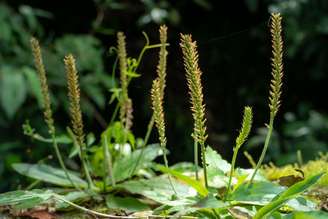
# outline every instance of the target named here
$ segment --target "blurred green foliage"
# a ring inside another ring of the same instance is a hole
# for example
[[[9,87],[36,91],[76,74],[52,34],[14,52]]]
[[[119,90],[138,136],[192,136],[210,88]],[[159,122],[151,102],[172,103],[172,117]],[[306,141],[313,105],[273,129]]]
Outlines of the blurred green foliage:
[[[24,153],[29,150],[33,150],[34,156],[39,157],[48,155],[43,153],[49,149],[35,142],[31,149],[23,139],[21,126],[26,118],[36,123],[32,124],[45,134],[41,110],[42,98],[37,74],[34,68],[29,41],[32,35],[46,40],[44,44],[43,53],[45,64],[49,79],[49,85],[51,88],[51,96],[55,110],[58,114],[68,112],[65,73],[62,59],[68,52],[73,53],[76,57],[78,70],[81,72],[82,106],[86,119],[90,121],[95,118],[99,124],[105,126],[104,121],[98,110],[104,110],[106,103],[106,97],[109,89],[113,87],[115,81],[113,77],[105,72],[103,59],[104,55],[104,50],[100,41],[91,35],[76,35],[66,34],[53,40],[51,44],[47,43],[47,38],[44,34],[44,30],[42,26],[38,21],[41,16],[49,18],[52,15],[45,11],[33,9],[27,6],[21,6],[17,12],[4,4],[0,4],[0,28],[2,33],[0,38],[0,126],[2,131],[0,135],[0,175],[5,178],[9,174],[7,171],[12,163],[23,159],[28,161],[29,157],[24,157]],[[12,183],[10,179],[0,184],[0,189],[9,185]],[[59,118],[60,128],[64,128],[67,124]],[[99,115],[94,117],[95,114]]]

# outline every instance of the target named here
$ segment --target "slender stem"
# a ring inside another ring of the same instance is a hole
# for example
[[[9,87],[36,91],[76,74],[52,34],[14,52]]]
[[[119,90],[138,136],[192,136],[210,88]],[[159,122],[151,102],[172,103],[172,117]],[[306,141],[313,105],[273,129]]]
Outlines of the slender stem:
[[[167,158],[166,149],[166,145],[161,145],[163,152],[163,154],[164,164],[167,169],[169,169],[168,161]],[[168,176],[169,182],[176,196],[178,196],[178,195],[172,181],[170,174]]]
[[[303,159],[301,150],[297,150],[297,160],[300,168],[301,167],[303,166]]]
[[[205,184],[206,188],[208,188],[208,184],[207,173],[207,166],[205,153],[206,149],[204,143],[201,143],[201,152],[203,164],[203,168],[204,176]]]
[[[107,184],[108,184],[107,181],[107,176],[109,175],[108,172],[109,163],[108,162],[108,155],[107,151],[108,151],[107,145],[105,142],[103,145],[102,143],[103,149],[104,161],[103,165],[104,163],[103,169],[104,167],[103,172],[103,190],[106,194],[107,190],[106,192]],[[106,140],[103,141],[107,142],[107,137]]]
[[[163,46],[163,44],[155,44],[153,45],[146,45],[142,50],[139,55],[138,60],[137,58],[137,63],[136,67],[137,65],[136,69],[133,70],[136,70],[139,65],[146,50],[154,48],[157,48]],[[168,42],[167,44],[166,42],[165,46],[169,46]]]
[[[73,187],[74,187],[78,190],[80,190],[80,188],[78,188],[71,178],[65,165],[63,159],[59,150],[56,138],[54,133],[52,133],[52,138],[53,144],[57,158],[61,167],[65,173],[66,176],[68,180],[69,180]]]
[[[34,181],[29,185],[24,189],[26,190],[31,190],[32,189],[37,185],[43,181],[40,180],[36,180]]]
[[[84,172],[88,183],[88,189],[92,189],[90,188],[94,187],[94,185],[91,177],[89,171],[87,164],[86,152],[85,150],[86,146],[85,144],[83,145],[79,145],[80,151],[80,158]]]
[[[225,199],[226,201],[226,197],[227,198],[229,194],[232,181],[232,177],[234,174],[235,165],[238,152],[240,147],[238,146],[237,145],[234,149],[234,151],[231,164],[230,174],[228,184],[227,190],[225,196],[224,200]]]
[[[84,157],[83,155],[81,160],[82,164],[86,177],[88,184],[88,188],[91,189],[94,185],[92,179],[90,175],[89,170],[86,163],[85,156]]]
[[[198,156],[198,144],[196,140],[194,142],[194,157],[195,173],[195,179],[198,180],[199,180],[198,169],[199,165]]]
[[[151,119],[148,124],[147,131],[145,136],[144,141],[142,145],[141,151],[136,162],[135,163],[134,167],[130,173],[130,176],[132,176],[136,170],[136,169],[138,166],[140,162],[142,157],[143,157],[144,151],[147,144],[152,130],[153,130],[154,122],[155,120],[153,115],[151,118]]]
[[[167,216],[153,215],[143,217],[123,216],[119,216],[106,214],[102,213],[92,210],[86,208],[76,204],[61,197],[61,196],[54,194],[53,196],[59,200],[60,200],[70,205],[75,208],[90,214],[98,216],[107,218],[120,219],[137,219],[146,218],[144,219],[151,218],[168,218]],[[190,216],[181,216],[181,218],[192,219],[196,219],[196,217]]]
[[[256,167],[256,164],[252,156],[246,151],[243,152],[243,153],[246,158],[247,158],[249,162],[253,169],[254,168]]]
[[[51,138],[47,138],[37,133],[26,133],[24,134],[32,138],[33,139],[37,140],[38,141],[46,143],[50,143],[53,144],[52,136]]]
[[[273,129],[274,117],[274,115],[270,115],[270,120],[268,130],[266,137],[264,146],[258,162],[256,166],[252,176],[249,182],[250,185],[253,181],[255,176],[263,161],[269,144]]]
[[[118,101],[117,103],[114,110],[113,114],[110,120],[110,124],[109,122],[110,126],[114,121],[118,113],[118,111],[120,107],[120,105]]]
[[[113,173],[112,162],[111,155],[108,148],[109,148],[108,144],[108,140],[106,135],[104,138],[105,144],[104,143],[105,160],[106,164],[105,169],[107,166],[108,170],[108,173],[111,180],[112,187],[113,186],[115,186],[116,182],[115,184],[115,179]],[[107,179],[107,175],[105,176],[106,178]],[[107,182],[107,180],[105,181]]]
[[[102,213],[88,209],[84,207],[78,205],[65,199],[58,195],[54,194],[54,198],[55,197],[60,200],[70,205],[75,208],[83,211],[90,214],[102,217],[109,218],[117,218],[121,219],[126,218],[131,218],[136,219],[141,217],[134,217],[128,216],[130,217],[119,216],[111,215]]]
[[[86,164],[85,156],[85,152],[83,148],[78,143],[76,137],[71,129],[68,126],[67,130],[68,134],[69,134],[73,141],[73,144],[79,149],[79,153],[78,154],[82,164],[83,169],[87,179],[88,183],[88,188],[91,189],[89,188],[93,187],[93,183],[89,173],[89,171]]]

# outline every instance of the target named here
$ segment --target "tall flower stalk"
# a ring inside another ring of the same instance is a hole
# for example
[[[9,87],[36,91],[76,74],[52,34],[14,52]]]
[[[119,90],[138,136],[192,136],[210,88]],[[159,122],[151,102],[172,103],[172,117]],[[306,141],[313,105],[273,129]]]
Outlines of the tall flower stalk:
[[[41,87],[41,91],[43,99],[43,109],[44,119],[48,127],[48,130],[50,135],[52,139],[52,143],[55,151],[56,156],[61,167],[65,173],[66,177],[70,182],[73,186],[77,188],[70,176],[64,162],[58,147],[58,145],[56,137],[56,130],[54,124],[53,113],[52,113],[50,97],[49,90],[47,82],[47,78],[45,68],[43,62],[41,49],[38,41],[36,38],[32,38],[30,41],[36,69],[38,73],[40,83]]]
[[[132,124],[133,115],[132,114],[133,110],[132,105],[132,100],[129,98],[128,93],[128,85],[129,83],[127,74],[128,70],[128,62],[126,48],[125,36],[123,32],[118,32],[117,35],[117,47],[119,63],[120,75],[121,91],[122,93],[120,101],[120,119],[122,123],[126,130],[128,130],[131,128]]]
[[[272,133],[274,124],[274,120],[279,109],[281,104],[282,83],[283,73],[283,46],[282,33],[281,35],[282,29],[281,22],[282,18],[279,13],[272,13],[271,16],[271,27],[270,29],[272,41],[272,56],[271,61],[272,73],[272,77],[270,85],[269,98],[270,120],[269,118],[268,130],[265,141],[263,149],[250,181],[252,183],[257,172],[261,165],[263,161],[270,142],[270,140]]]
[[[159,53],[159,57],[156,71],[157,73],[157,79],[159,80],[160,92],[162,98],[164,99],[164,96],[166,84],[166,78],[167,72],[166,74],[167,64],[167,58],[168,52],[166,48],[167,46],[167,28],[165,25],[161,25],[159,29],[160,47]],[[142,147],[142,150],[134,167],[131,172],[131,176],[133,174],[137,166],[138,166],[145,149],[146,144],[147,145],[152,129],[153,131],[154,121],[154,114],[152,114],[152,116],[148,124],[146,133]]]
[[[252,124],[253,115],[251,107],[248,106],[244,108],[244,112],[243,116],[242,127],[237,138],[236,139],[235,146],[233,150],[233,155],[231,164],[231,168],[229,178],[228,185],[225,197],[226,199],[229,194],[231,188],[232,178],[234,174],[235,166],[236,161],[238,153],[240,148],[244,143],[247,139],[251,130]]]
[[[204,178],[206,187],[208,187],[207,174],[207,167],[205,153],[205,142],[207,138],[206,129],[205,109],[205,105],[203,102],[203,90],[201,81],[201,77],[202,73],[199,67],[198,62],[198,57],[197,46],[196,41],[192,41],[191,35],[185,35],[181,34],[181,40],[180,47],[182,48],[184,63],[191,102],[191,108],[194,121],[194,129],[192,135],[194,139],[194,159],[196,169],[195,170],[196,178],[198,178],[197,171],[198,173],[198,145],[202,146],[201,147],[201,154],[204,173]]]
[[[167,143],[165,131],[165,123],[163,105],[163,98],[161,95],[161,88],[160,81],[159,79],[155,79],[152,86],[151,93],[152,106],[155,124],[157,128],[159,137],[160,145],[162,149],[164,162],[166,168],[169,168],[166,151],[166,145]],[[173,184],[170,176],[169,175],[169,180],[172,188],[175,193],[177,194],[175,188]]]
[[[83,166],[84,172],[88,182],[88,187],[89,189],[93,187],[93,183],[91,178],[87,164],[87,157],[85,139],[83,122],[81,109],[80,104],[80,91],[78,79],[78,74],[75,63],[75,59],[72,54],[68,54],[70,55],[65,56],[64,61],[66,70],[68,90],[68,94],[70,106],[70,112],[72,129],[78,143],[80,150],[81,161]]]

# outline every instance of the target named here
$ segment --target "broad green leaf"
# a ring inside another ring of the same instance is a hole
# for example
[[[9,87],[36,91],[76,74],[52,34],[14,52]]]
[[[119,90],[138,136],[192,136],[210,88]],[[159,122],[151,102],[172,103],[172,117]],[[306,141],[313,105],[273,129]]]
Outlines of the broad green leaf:
[[[258,205],[263,205],[267,204],[277,195],[284,191],[284,187],[281,186],[277,184],[270,182],[256,182],[249,186],[247,183],[245,183],[241,185],[227,197],[229,198],[227,199],[240,203]]]
[[[65,202],[64,203],[63,199],[67,201],[74,202],[81,200],[85,200],[91,196],[85,192],[76,191],[68,193],[64,195],[59,195],[50,190],[35,189],[30,191],[21,190],[13,191],[1,194],[0,195],[0,207],[8,207],[15,210],[22,210],[41,207],[42,206],[51,206],[57,209],[61,209],[66,208],[70,205]]]
[[[211,187],[220,188],[226,186],[228,179],[226,175],[230,170],[231,165],[226,161],[215,151],[210,147],[208,146],[206,149],[206,153],[205,153],[207,165],[207,170],[208,182]]]
[[[156,177],[146,180],[145,179],[139,180],[133,180],[122,183],[116,186],[116,188],[126,190],[134,194],[138,194],[142,195],[159,203],[164,204],[171,206],[186,205],[195,204],[197,200],[196,198],[197,192],[196,190],[189,186],[181,183],[172,178],[172,182],[174,186],[177,193],[177,197],[171,186],[167,176],[160,176]]]
[[[65,174],[63,170],[49,166],[50,165],[40,164],[17,163],[12,165],[13,169],[19,173],[25,176],[26,176],[46,182],[61,186],[63,186],[72,187],[72,186],[71,182],[67,179]],[[75,173],[71,171],[69,173],[72,180],[77,186],[82,187],[87,187],[87,183],[82,179]]]
[[[19,69],[10,68],[5,67],[0,69],[0,103],[4,111],[8,118],[12,118],[15,114],[19,108],[24,102],[26,98],[27,91],[26,87],[26,83],[22,73]]]
[[[266,215],[278,208],[284,203],[290,199],[294,198],[298,195],[303,192],[318,181],[323,174],[324,173],[322,173],[309,177],[304,180],[293,185],[286,190],[280,194],[279,194],[268,204],[260,209],[259,210],[254,217],[254,219],[258,219],[262,218]]]
[[[123,210],[129,212],[135,212],[148,210],[150,209],[147,205],[135,198],[131,197],[121,197],[115,196],[111,194],[106,197],[106,204],[108,208],[114,209],[118,209]]]
[[[170,174],[174,176],[185,183],[194,188],[201,196],[205,197],[208,195],[208,191],[204,185],[202,185],[202,183],[190,177],[186,176],[179,172],[166,167],[161,165],[157,165],[156,168],[162,172]]]
[[[116,160],[113,165],[113,174],[115,178],[115,181],[119,182],[124,180],[132,176],[133,174],[132,172],[136,173],[141,169],[146,167],[149,166],[154,159],[162,154],[162,150],[160,146],[158,145],[148,145],[144,150],[141,156],[141,158],[140,155],[143,149],[139,149],[134,151],[130,154],[126,156]],[[138,162],[139,156],[140,160]]]
[[[49,200],[53,197],[53,193],[48,190],[35,190],[29,191],[17,190],[19,191],[14,191],[1,194],[0,195],[0,206],[4,206],[2,207],[8,206],[14,209],[27,209],[42,205],[43,204],[49,203]]]

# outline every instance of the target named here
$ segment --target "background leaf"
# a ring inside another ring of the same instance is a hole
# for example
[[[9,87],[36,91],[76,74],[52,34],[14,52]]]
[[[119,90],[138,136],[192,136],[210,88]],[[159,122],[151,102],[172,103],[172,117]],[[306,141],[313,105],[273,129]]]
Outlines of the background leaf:
[[[52,167],[48,165],[42,164],[33,164],[21,163],[17,163],[12,165],[13,169],[19,173],[25,176],[26,176],[56,185],[70,187],[72,186],[69,180],[67,179],[65,174],[63,170]],[[87,187],[87,183],[82,179],[78,176],[78,174],[71,171],[69,173],[72,180],[76,185],[83,188]]]
[[[0,102],[2,107],[8,118],[12,118],[15,114],[19,107],[24,103],[26,96],[27,92],[25,80],[23,76],[23,72],[22,72],[17,69],[8,67],[9,68],[5,67],[0,69]]]

